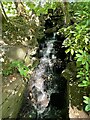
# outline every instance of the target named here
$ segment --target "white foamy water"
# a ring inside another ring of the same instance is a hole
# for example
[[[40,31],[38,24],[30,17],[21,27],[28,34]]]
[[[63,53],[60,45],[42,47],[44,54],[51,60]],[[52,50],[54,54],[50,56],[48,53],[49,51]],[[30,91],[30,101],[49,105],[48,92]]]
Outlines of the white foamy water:
[[[53,44],[55,41],[55,33],[52,39],[52,40],[47,41],[46,44],[46,48],[44,48],[42,49],[43,53],[43,57],[40,59],[40,63],[38,67],[32,77],[33,81],[32,79],[32,83],[31,88],[34,88],[35,89],[35,93],[33,92],[32,94],[36,102],[37,103],[33,103],[33,105],[36,109],[38,113],[39,114],[43,113],[48,105],[50,100],[50,92],[49,94],[46,90],[45,92],[45,86],[44,84],[45,80],[49,79],[48,78],[48,75],[47,78],[45,78],[45,76],[46,68],[50,67],[49,68],[53,66],[53,64],[51,60],[54,59],[56,59],[56,58],[52,53],[52,59],[50,57],[50,53],[52,52],[53,48]],[[36,95],[37,97],[34,96]]]

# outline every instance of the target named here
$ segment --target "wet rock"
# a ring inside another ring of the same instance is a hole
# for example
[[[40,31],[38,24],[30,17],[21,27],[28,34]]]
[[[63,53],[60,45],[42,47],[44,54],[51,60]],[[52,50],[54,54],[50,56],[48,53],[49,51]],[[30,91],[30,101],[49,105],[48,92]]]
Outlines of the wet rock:
[[[23,46],[11,46],[13,47],[8,47],[6,54],[7,57],[11,60],[16,60],[17,59],[24,60],[25,57],[27,52],[28,52],[28,48]]]
[[[53,66],[53,72],[56,73],[60,73],[64,70],[65,66],[65,62],[62,62],[61,59],[57,59]]]
[[[77,118],[81,118],[83,120],[87,119],[88,120],[90,119],[90,115],[89,117],[87,113],[84,112],[86,111],[80,110],[78,108],[74,106],[71,106],[70,104],[69,109],[69,116],[70,120],[72,120],[74,117],[74,119]]]
[[[35,55],[37,50],[37,47],[35,47],[32,49],[31,49],[28,47],[22,45],[18,45],[16,46],[8,47],[6,53],[5,51],[6,58],[7,58],[11,61],[16,60],[20,60],[25,62],[25,65],[29,66],[32,65],[35,60],[31,58],[33,58],[33,55]]]
[[[62,71],[62,76],[66,78],[67,80],[71,80],[71,77],[74,81],[76,78],[76,67],[75,62],[69,62],[67,65],[66,69]],[[74,68],[74,69],[73,70],[73,68]]]
[[[46,35],[52,33],[52,37],[53,36],[53,32],[56,32],[57,28],[56,25],[55,27],[49,28],[45,30],[45,33]]]

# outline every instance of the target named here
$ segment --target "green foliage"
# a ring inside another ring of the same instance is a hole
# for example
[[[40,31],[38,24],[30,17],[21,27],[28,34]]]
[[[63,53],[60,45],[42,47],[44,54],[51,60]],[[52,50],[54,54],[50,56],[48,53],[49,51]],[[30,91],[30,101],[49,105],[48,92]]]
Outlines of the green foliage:
[[[70,25],[59,30],[59,32],[63,33],[66,38],[63,43],[63,46],[67,47],[66,53],[68,54],[70,51],[71,55],[74,55],[75,53],[75,59],[77,67],[77,77],[80,82],[79,86],[82,87],[89,87],[90,85],[90,44],[90,27],[89,29],[90,23],[90,2],[75,2],[77,3],[73,3],[69,4],[69,11],[71,14],[71,18],[74,18],[75,20],[75,21],[74,25]],[[18,16],[12,19],[11,17],[9,23],[4,23],[2,33],[6,43],[10,43],[10,42],[14,43],[26,41],[28,40],[28,43],[36,34],[36,28],[38,31],[35,20],[33,16],[33,13],[37,14],[35,15],[40,15],[40,13],[45,14],[46,14],[48,9],[50,8],[54,9],[62,4],[57,2],[47,3],[44,4],[46,5],[42,6],[39,4],[40,0],[35,0],[37,1],[29,2],[24,2],[24,6],[26,7],[26,13],[32,12],[31,20],[30,19],[28,20],[22,17],[18,17]],[[28,76],[29,69],[23,62],[14,60],[16,61],[14,61],[10,62],[5,70],[3,70],[3,75],[7,76],[11,74],[16,71],[17,72],[19,72],[21,76],[26,77]],[[14,2],[3,2],[3,3],[5,10],[5,11],[8,16],[12,15],[13,16],[17,14]],[[84,103],[86,103],[85,111],[90,111],[90,98],[85,96],[84,97]],[[37,2],[38,4],[37,6],[34,2]],[[34,42],[34,44],[35,44],[34,40],[32,43]],[[32,20],[33,18],[33,21],[30,21]],[[31,45],[30,43],[29,45]]]
[[[52,8],[50,9],[54,9],[59,6],[60,8],[61,4],[60,2],[51,2],[53,3],[47,2],[42,6],[39,4],[36,5],[35,3],[31,2],[27,2],[25,3],[28,8],[30,8],[30,10],[34,10],[35,14],[39,16],[41,14],[47,14],[48,10],[48,9]]]
[[[27,77],[29,70],[29,69],[24,63],[20,61],[15,60],[13,61],[12,62],[8,64],[7,68],[4,70],[3,69],[3,73],[2,71],[3,75],[7,76],[13,73],[13,71],[14,73],[16,69],[20,74],[21,76],[26,77]]]
[[[89,42],[90,44],[89,38],[90,40],[90,36],[88,34],[88,29],[86,25],[83,25],[77,24],[76,23],[72,26],[68,26],[70,27],[60,29],[59,32],[65,33],[64,34],[67,39],[63,42],[63,44],[65,47],[69,47],[68,48],[66,51],[66,53],[70,52],[72,56],[75,52],[76,54],[78,52],[78,50],[82,49],[80,50],[85,49],[86,51],[90,50],[90,46]]]
[[[4,7],[5,11],[8,16],[15,16],[16,14],[16,8],[14,2],[9,2],[5,1],[1,3],[5,6]]]
[[[75,25],[70,25],[59,30],[60,33],[64,34],[64,35],[66,38],[63,43],[63,47],[64,46],[67,48],[66,53],[71,53],[71,57],[73,55],[75,56],[74,59],[76,61],[77,71],[77,76],[76,76],[79,81],[79,85],[77,86],[82,87],[90,87],[90,32],[89,34],[90,30],[89,28],[90,24],[90,19],[89,21],[90,13],[90,8],[89,10],[90,4],[88,3],[73,3],[73,5],[72,3],[70,7],[69,5],[70,13],[71,11],[74,19],[75,17],[76,21],[74,24]],[[87,104],[85,108],[86,111],[90,111],[90,101],[88,97],[84,97],[85,100],[83,101]],[[72,10],[73,7],[73,12]]]
[[[45,4],[43,5],[40,4],[40,1],[34,2],[36,1],[31,1],[29,2],[23,2],[24,5],[26,10],[26,13],[29,13],[31,11],[35,12],[36,15],[40,15],[40,13],[45,14],[46,14],[49,8],[55,9],[56,7],[61,5],[61,2],[45,2]],[[8,15],[6,16],[16,16],[17,15],[16,12],[17,14],[16,8],[14,2],[4,2],[6,1],[2,2],[4,6],[6,14]]]
[[[90,63],[90,54],[89,56],[88,52],[80,50],[79,49],[79,53],[77,53],[75,59],[76,59],[77,69],[77,78],[79,78],[81,82],[79,85],[81,87],[85,87],[90,86],[90,79],[89,81],[90,77],[89,75],[90,73],[89,69]]]
[[[84,96],[83,95],[84,101],[82,101],[86,104],[87,104],[85,108],[85,111],[90,111],[90,97]]]
[[[4,69],[2,72],[3,75],[6,76],[7,76],[13,73],[13,69],[11,67],[9,63],[7,66],[7,69]]]

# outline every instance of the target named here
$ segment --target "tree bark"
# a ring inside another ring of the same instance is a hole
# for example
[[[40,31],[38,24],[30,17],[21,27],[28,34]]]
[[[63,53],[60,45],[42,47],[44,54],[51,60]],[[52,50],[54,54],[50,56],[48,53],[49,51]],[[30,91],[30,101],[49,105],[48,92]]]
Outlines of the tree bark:
[[[68,0],[63,0],[64,5],[64,9],[65,19],[65,24],[68,25],[70,21],[69,17],[68,6]]]

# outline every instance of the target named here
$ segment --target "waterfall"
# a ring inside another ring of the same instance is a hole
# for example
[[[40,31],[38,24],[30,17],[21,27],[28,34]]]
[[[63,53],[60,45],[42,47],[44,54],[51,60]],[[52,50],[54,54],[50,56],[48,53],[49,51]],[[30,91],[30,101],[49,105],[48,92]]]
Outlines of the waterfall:
[[[43,55],[44,56],[40,59],[40,63],[32,76],[31,81],[30,79],[31,84],[30,82],[31,86],[30,84],[31,88],[30,86],[32,93],[33,97],[35,101],[34,101],[33,105],[37,111],[39,115],[40,114],[43,113],[48,105],[50,100],[50,93],[47,92],[47,90],[45,90],[45,87],[44,82],[47,81],[48,77],[49,76],[47,76],[46,80],[44,76],[45,76],[46,69],[48,69],[52,67],[53,66],[52,59],[56,59],[56,58],[53,53],[50,58],[50,54],[52,53],[53,49],[53,44],[55,41],[55,32],[54,35],[52,38],[52,39],[46,41],[46,47],[42,49]],[[34,92],[33,90],[34,88]]]
[[[49,38],[46,39],[41,48],[40,51],[42,55],[41,59],[40,57],[40,62],[38,66],[33,73],[30,80],[29,85],[29,92],[31,105],[33,106],[33,110],[31,110],[36,112],[35,119],[40,118],[52,118],[54,117],[63,118],[63,119],[67,117],[67,115],[66,115],[68,110],[66,109],[68,108],[67,105],[66,95],[67,89],[67,82],[64,78],[60,76],[61,71],[64,69],[64,66],[63,66],[65,62],[60,59],[64,58],[64,50],[59,47],[59,43],[56,39],[56,32],[55,34],[54,32],[53,37]],[[62,115],[61,111],[65,112]],[[32,115],[35,112],[29,113]],[[62,52],[63,56],[61,54]],[[62,51],[59,50],[61,49]]]

